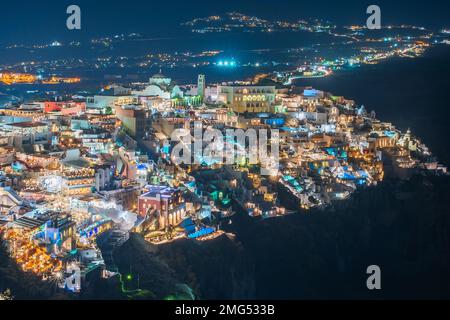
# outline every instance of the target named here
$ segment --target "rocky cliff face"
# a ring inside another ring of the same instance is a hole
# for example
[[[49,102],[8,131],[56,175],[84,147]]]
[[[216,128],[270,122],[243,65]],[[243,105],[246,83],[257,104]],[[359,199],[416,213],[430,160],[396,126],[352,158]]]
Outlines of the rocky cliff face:
[[[276,299],[385,298],[389,299],[406,298],[450,298],[450,254],[450,198],[448,192],[450,185],[450,177],[428,177],[418,176],[409,181],[386,181],[376,187],[358,192],[349,200],[335,203],[333,207],[284,217],[261,220],[252,219],[240,212],[233,219],[233,224],[226,227],[236,235],[236,239],[225,236],[208,242],[184,240],[158,246],[151,245],[135,234],[118,252],[123,271],[131,266],[135,273],[141,274],[142,287],[154,291],[154,298],[163,298],[176,292],[176,284],[185,283],[191,288],[197,299]],[[366,286],[367,268],[371,265],[380,265],[382,275],[382,291],[369,291]]]
[[[162,258],[180,275],[183,282],[188,283],[193,289],[199,299],[245,299],[254,297],[254,266],[252,262],[246,254],[241,244],[233,238],[225,235],[207,242],[201,242],[186,240],[163,246],[159,250]]]
[[[121,272],[125,273],[130,270],[135,275],[140,277],[140,288],[152,291],[154,299],[177,298],[185,299],[190,298],[188,286],[191,290],[196,299],[240,299],[251,298],[255,295],[253,289],[254,277],[252,264],[247,258],[241,245],[235,240],[225,235],[211,241],[199,242],[192,240],[182,240],[167,244],[156,246],[146,242],[138,235],[134,234],[116,253],[115,258]]]
[[[212,241],[202,242],[182,240],[159,246],[151,245],[138,235],[133,234],[126,243],[115,251],[114,258],[124,278],[128,273],[131,277],[123,287],[116,277],[107,281],[100,281],[80,298],[91,299],[125,299],[130,297],[140,299],[191,299],[193,295],[198,299],[268,299],[383,298],[387,299],[424,298],[450,298],[450,196],[450,177],[430,177],[418,176],[409,181],[386,181],[376,187],[360,191],[347,201],[339,202],[330,208],[266,220],[256,220],[239,213],[233,217],[233,224],[226,227],[237,237],[223,236]],[[57,293],[50,285],[20,271],[4,252],[0,251],[0,290],[10,288],[16,298],[31,299],[68,298]],[[366,268],[373,264],[381,266],[382,291],[368,291],[366,285]],[[144,290],[135,291],[136,287]]]
[[[360,191],[347,201],[338,202],[332,208],[256,222],[241,216],[236,216],[233,227],[247,255],[255,261],[255,298],[279,298],[434,298],[450,297],[450,275],[447,270],[450,266],[450,198],[448,194],[450,187],[450,177],[430,177],[416,176],[410,181],[387,181],[376,187]],[[366,283],[368,265],[380,265],[382,274],[382,290],[377,292],[367,290]]]

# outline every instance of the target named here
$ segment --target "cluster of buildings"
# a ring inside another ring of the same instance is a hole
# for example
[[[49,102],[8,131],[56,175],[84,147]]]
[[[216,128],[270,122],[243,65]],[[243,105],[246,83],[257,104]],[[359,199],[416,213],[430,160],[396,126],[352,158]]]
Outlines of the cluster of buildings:
[[[139,232],[148,241],[157,244],[184,238],[206,241],[223,234],[219,227],[238,211],[257,217],[268,218],[317,207],[348,198],[356,189],[376,184],[389,172],[405,178],[421,169],[435,173],[446,173],[446,169],[435,161],[426,147],[409,132],[402,133],[391,124],[381,122],[353,101],[311,88],[293,88],[257,85],[242,82],[207,85],[205,77],[201,74],[196,85],[180,86],[161,73],[149,78],[148,83],[135,83],[128,87],[113,85],[103,89],[96,96],[55,97],[53,101],[33,101],[0,109],[0,232],[9,253],[26,272],[32,272],[49,281],[57,281],[60,287],[79,292],[92,278],[114,276],[114,262],[106,257],[97,242],[108,243],[108,234],[120,234],[125,240],[128,232]],[[226,135],[228,130],[264,129],[272,136],[277,131],[279,150],[279,162],[276,170],[266,175],[261,174],[261,163],[250,163],[248,152],[232,163],[210,162],[201,154],[192,153],[197,160],[190,163],[177,163],[173,150],[179,142],[172,140],[174,130],[182,128],[193,133],[199,126],[202,134],[214,128],[226,136],[226,143],[245,151],[247,144]],[[75,287],[67,283],[74,268],[80,270],[83,279]],[[123,242],[113,237],[112,245]]]
[[[76,77],[63,77],[51,76],[47,78],[43,78],[39,76],[33,74],[25,73],[19,73],[5,72],[0,74],[0,83],[7,85],[20,84],[28,84],[37,83],[50,84],[73,83],[77,83],[81,81],[81,79]]]
[[[384,43],[385,48],[371,47],[362,47],[359,52],[349,57],[321,58],[310,61],[292,71],[280,72],[274,72],[272,78],[290,85],[297,79],[319,78],[329,76],[338,70],[355,68],[365,64],[377,64],[385,60],[395,57],[399,57],[416,58],[422,56],[431,43],[411,37],[401,37],[399,36],[394,38],[388,37],[377,39],[364,39],[369,43]],[[361,40],[355,39],[355,41],[363,41]]]

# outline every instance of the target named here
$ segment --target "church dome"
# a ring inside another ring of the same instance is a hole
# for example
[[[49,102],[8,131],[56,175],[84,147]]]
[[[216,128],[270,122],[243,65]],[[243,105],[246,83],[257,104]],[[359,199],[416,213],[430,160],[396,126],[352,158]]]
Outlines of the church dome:
[[[154,79],[167,79],[167,77],[163,74],[162,73],[160,69],[159,73],[156,74],[151,77]]]
[[[159,79],[163,79],[167,78],[166,76],[160,73],[158,73],[154,75],[153,74],[152,78]]]

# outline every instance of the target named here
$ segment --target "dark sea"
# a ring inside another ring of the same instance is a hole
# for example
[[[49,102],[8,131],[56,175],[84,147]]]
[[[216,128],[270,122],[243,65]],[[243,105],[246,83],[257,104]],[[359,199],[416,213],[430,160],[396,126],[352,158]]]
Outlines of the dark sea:
[[[310,79],[297,81],[295,85],[304,86],[312,86],[318,89],[328,91],[334,94],[355,100],[359,105],[364,105],[367,110],[374,110],[380,120],[393,123],[398,128],[404,130],[410,128],[413,134],[420,138],[444,164],[450,165],[450,145],[449,141],[450,133],[450,45],[442,45],[430,49],[423,57],[414,59],[402,58],[395,59],[375,65],[369,65],[348,71],[340,71],[328,78]]]

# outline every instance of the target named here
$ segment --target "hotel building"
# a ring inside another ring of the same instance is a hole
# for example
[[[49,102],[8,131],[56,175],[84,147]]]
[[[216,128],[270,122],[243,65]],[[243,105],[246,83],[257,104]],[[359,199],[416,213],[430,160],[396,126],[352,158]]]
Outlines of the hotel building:
[[[146,187],[147,192],[142,195],[138,198],[138,205],[139,215],[142,217],[146,217],[150,214],[157,212],[159,213],[159,229],[164,229],[169,226],[175,226],[181,222],[185,214],[185,205],[180,190],[164,186],[158,186],[152,185]]]
[[[218,100],[230,107],[233,111],[238,113],[251,112],[270,112],[275,100],[276,92],[275,86],[246,86],[233,85],[229,86],[218,86]]]

